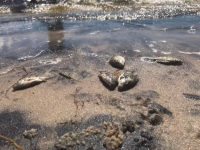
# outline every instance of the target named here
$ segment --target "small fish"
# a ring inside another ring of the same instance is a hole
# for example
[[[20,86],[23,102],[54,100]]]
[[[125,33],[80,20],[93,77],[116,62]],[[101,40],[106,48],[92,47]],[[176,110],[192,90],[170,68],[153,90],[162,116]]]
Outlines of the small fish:
[[[183,61],[177,58],[169,57],[142,57],[141,59],[145,60],[143,61],[155,62],[167,65],[180,65],[184,62]]]
[[[50,79],[50,77],[37,77],[33,76],[31,77],[27,77],[20,80],[13,86],[13,91],[26,89],[27,88],[37,85],[43,82],[46,82],[47,79]]]
[[[118,83],[117,81],[117,77],[111,73],[109,72],[104,71],[100,71],[99,78],[103,83],[106,83],[104,84],[108,89],[112,90],[115,89]]]
[[[126,71],[120,75],[118,79],[118,90],[121,91],[127,90],[133,87],[134,87],[134,86],[138,81],[137,74],[133,71]]]
[[[200,96],[198,95],[191,94],[185,93],[182,94],[186,97],[186,98],[196,100],[200,100]]]
[[[125,64],[125,58],[121,56],[113,56],[110,60],[109,62],[111,66],[115,67],[113,68],[123,69]]]

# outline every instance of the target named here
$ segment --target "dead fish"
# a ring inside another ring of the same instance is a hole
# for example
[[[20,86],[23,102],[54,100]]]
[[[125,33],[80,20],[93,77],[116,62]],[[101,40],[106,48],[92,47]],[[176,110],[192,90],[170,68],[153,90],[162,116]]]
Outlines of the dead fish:
[[[142,60],[151,62],[155,62],[167,65],[180,65],[184,62],[183,61],[177,58],[169,57],[144,57],[140,59],[142,59]]]
[[[117,77],[111,73],[109,72],[104,71],[100,71],[99,78],[102,82],[102,83],[106,83],[104,84],[108,89],[113,90],[115,89],[118,83],[117,81]]]
[[[133,87],[134,87],[134,85],[138,82],[137,73],[136,75],[135,71],[126,71],[120,75],[118,79],[118,90],[120,91],[124,91],[129,89]]]
[[[185,93],[182,94],[186,97],[186,98],[196,100],[200,100],[200,96],[198,95],[191,94]]]
[[[113,56],[110,60],[109,62],[111,66],[113,66],[115,68],[123,69],[125,64],[125,58],[121,56]]]
[[[31,77],[27,77],[20,80],[13,86],[13,91],[20,90],[34,86],[43,82],[46,82],[47,79],[50,79],[50,77],[37,77],[33,76]]]

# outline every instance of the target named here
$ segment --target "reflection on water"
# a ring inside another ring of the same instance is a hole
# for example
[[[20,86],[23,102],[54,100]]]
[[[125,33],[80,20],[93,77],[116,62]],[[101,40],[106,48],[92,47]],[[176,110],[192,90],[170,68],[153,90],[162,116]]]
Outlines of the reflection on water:
[[[64,32],[63,21],[62,23],[61,19],[57,19],[59,20],[54,20],[56,21],[48,24],[48,28],[49,44],[49,50],[52,51],[59,51],[64,49]]]
[[[16,61],[17,60],[25,60],[50,54],[48,52],[65,52],[71,50],[73,45],[85,52],[107,55],[120,54],[125,50],[130,57],[141,54],[142,53],[146,55],[170,55],[173,51],[190,52],[194,54],[199,54],[199,44],[200,24],[199,20],[200,16],[196,15],[179,16],[170,18],[160,19],[128,20],[93,20],[89,21],[85,20],[71,20],[63,19],[62,16],[54,15],[48,15],[32,16],[26,15],[22,16],[14,15],[0,18],[1,25],[0,23],[0,56],[2,60],[7,59]],[[192,34],[187,31],[193,31]],[[77,14],[71,13],[72,16]],[[51,17],[51,19],[45,19]]]

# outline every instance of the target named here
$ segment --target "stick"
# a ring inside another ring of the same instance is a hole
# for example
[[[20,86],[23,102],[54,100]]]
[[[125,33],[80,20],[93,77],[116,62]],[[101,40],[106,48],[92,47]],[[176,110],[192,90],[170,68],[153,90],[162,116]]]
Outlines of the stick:
[[[66,75],[60,72],[58,74],[68,79],[80,82],[83,82],[79,80],[77,80],[73,78],[69,75]]]
[[[74,104],[76,105],[76,109],[75,118],[78,114],[79,108],[78,103],[81,101],[77,100],[77,94],[79,91],[76,87],[76,92],[74,96]],[[84,106],[84,102],[82,101],[81,100],[82,104],[82,108]]]
[[[11,139],[2,135],[0,135],[0,139],[1,138],[7,141],[8,141],[18,150],[23,150],[18,144]]]

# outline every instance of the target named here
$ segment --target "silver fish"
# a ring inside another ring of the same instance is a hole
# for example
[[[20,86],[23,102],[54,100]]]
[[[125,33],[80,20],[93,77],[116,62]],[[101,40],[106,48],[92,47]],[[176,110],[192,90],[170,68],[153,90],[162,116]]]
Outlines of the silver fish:
[[[120,75],[118,79],[118,90],[121,91],[127,90],[133,87],[138,81],[137,74],[136,75],[135,71],[126,71]]]
[[[118,83],[117,81],[117,77],[116,76],[109,72],[104,71],[100,71],[99,77],[102,82],[106,84],[107,88],[109,88],[111,90],[115,89]]]
[[[113,56],[110,60],[109,62],[111,66],[115,67],[116,68],[123,69],[125,64],[125,58],[121,56]]]
[[[43,82],[46,82],[47,79],[50,79],[50,77],[37,77],[33,76],[31,77],[27,77],[20,80],[13,86],[13,91],[20,90],[34,86]]]
[[[160,63],[168,65],[180,65],[184,62],[180,59],[171,57],[143,57],[143,60],[147,61]]]

